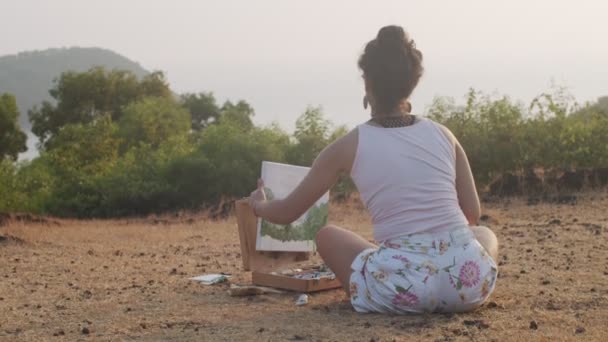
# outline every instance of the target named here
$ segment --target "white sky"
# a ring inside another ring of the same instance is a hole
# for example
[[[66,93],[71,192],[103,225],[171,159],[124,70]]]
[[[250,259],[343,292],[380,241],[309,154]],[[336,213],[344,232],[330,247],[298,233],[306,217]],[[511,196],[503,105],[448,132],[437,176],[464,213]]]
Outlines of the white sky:
[[[548,89],[552,81],[567,86],[580,103],[608,94],[608,1],[515,0],[507,1],[478,0],[440,1],[301,1],[277,0],[240,1],[64,0],[0,0],[0,55],[12,54],[25,50],[75,46],[108,48],[140,63],[147,69],[165,71],[173,89],[178,92],[213,91],[219,99],[246,99],[256,110],[255,122],[266,123],[275,120],[290,131],[296,118],[309,105],[322,105],[328,117],[335,123],[352,126],[368,117],[362,106],[362,84],[356,62],[365,43],[374,37],[380,27],[389,24],[402,25],[411,35],[424,55],[426,72],[412,99],[415,111],[422,112],[435,95],[446,95],[461,100],[470,86],[488,92],[496,91],[527,102],[534,96]]]

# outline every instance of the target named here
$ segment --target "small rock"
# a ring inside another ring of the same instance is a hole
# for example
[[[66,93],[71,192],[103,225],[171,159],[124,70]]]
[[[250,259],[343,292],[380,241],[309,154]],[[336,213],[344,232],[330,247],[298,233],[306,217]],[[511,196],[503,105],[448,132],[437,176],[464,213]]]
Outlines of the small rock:
[[[551,283],[549,280],[543,280],[542,283],[542,285],[547,285]]]
[[[463,323],[464,325],[469,326],[475,326],[479,329],[485,329],[489,328],[489,324],[482,320],[464,320]]]
[[[489,215],[485,214],[484,214],[480,216],[480,220],[482,221],[486,221],[490,219]]]
[[[490,302],[487,305],[488,308],[497,308],[498,306],[499,305],[495,302],[494,301]]]
[[[83,327],[81,332],[83,333],[81,334],[87,335],[91,332],[90,331],[87,327]]]
[[[298,340],[296,341],[304,340],[305,338],[301,336],[296,334],[297,335],[293,335],[293,337],[289,340]]]
[[[140,323],[140,327],[143,329],[147,329],[147,327],[146,323]]]
[[[308,295],[304,294],[301,294],[297,299],[295,303],[298,306],[302,306],[308,304],[309,300],[309,299]]]
[[[370,328],[372,326],[369,322],[365,322],[363,326],[366,328]]]
[[[549,225],[561,225],[561,220],[559,219],[551,219],[553,220],[549,221]]]
[[[529,328],[533,330],[537,330],[538,329],[538,325],[536,321],[534,321],[534,320],[530,322]]]
[[[585,332],[587,330],[583,327],[577,327],[575,331],[575,334],[581,334]]]
[[[65,334],[66,333],[62,330],[61,330],[57,331],[57,332],[52,335],[54,336],[64,336]]]
[[[468,331],[460,329],[455,329],[451,331],[453,332],[452,333],[457,336],[468,336]]]
[[[257,332],[260,333],[264,332],[265,330],[266,329],[262,327],[258,329]]]

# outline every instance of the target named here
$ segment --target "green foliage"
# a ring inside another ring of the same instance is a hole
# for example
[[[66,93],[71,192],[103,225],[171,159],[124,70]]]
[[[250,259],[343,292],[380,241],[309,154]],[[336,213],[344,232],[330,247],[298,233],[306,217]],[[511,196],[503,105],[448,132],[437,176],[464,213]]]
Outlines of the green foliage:
[[[160,148],[154,148],[151,144],[142,143],[130,149],[119,159],[111,170],[97,178],[95,184],[101,195],[102,200],[99,207],[92,212],[83,212],[82,215],[107,216],[139,215],[154,212],[161,212],[186,206],[183,195],[180,191],[189,189],[176,187],[170,171],[175,161],[183,160],[184,156],[191,152],[191,147],[186,138],[179,136],[170,137]]]
[[[102,174],[108,171],[118,158],[118,154],[119,140],[115,138],[118,130],[117,125],[113,123],[109,116],[106,116],[88,124],[72,124],[64,126],[53,140],[53,144],[44,153],[54,171],[65,178],[70,178],[79,174],[88,176]]]
[[[310,166],[316,157],[327,144],[330,136],[331,123],[325,119],[321,107],[310,107],[296,120],[296,128],[294,135],[296,143],[291,146],[288,152],[287,159],[288,163],[296,165]]]
[[[181,95],[180,99],[183,107],[191,113],[191,128],[195,131],[200,131],[218,120],[220,115],[220,109],[217,104],[213,93],[205,93],[193,94],[189,93]]]
[[[285,241],[303,241],[310,240],[314,241],[316,235],[321,228],[326,225],[328,216],[328,206],[327,202],[322,204],[313,206],[308,212],[304,221],[300,224],[296,224],[280,225],[271,223],[265,220],[262,220],[261,233],[262,236],[269,236],[276,240]]]
[[[19,153],[27,151],[26,141],[27,137],[21,130],[17,121],[19,113],[14,95],[6,94],[2,94],[0,97],[0,159],[9,158],[13,160],[13,161],[17,159]]]
[[[187,208],[197,208],[214,203],[213,200],[217,201],[222,195],[220,187],[213,184],[218,180],[217,173],[215,167],[204,154],[197,151],[173,160],[167,167],[165,174],[165,180],[173,190],[171,198],[176,207]]]
[[[259,176],[260,165],[263,160],[268,160],[280,162],[285,161],[285,148],[289,143],[289,136],[277,127],[267,127],[263,128],[255,127],[250,129],[242,127],[241,122],[228,120],[211,126],[202,132],[196,150],[191,157],[202,161],[203,155],[209,164],[208,170],[212,170],[211,182],[206,184],[200,184],[196,187],[207,194],[207,201],[211,202],[220,200],[223,196],[228,197],[247,196]]]
[[[51,174],[56,178],[55,186],[53,190],[53,200],[48,203],[47,207],[48,211],[56,215],[65,216],[87,216],[87,212],[93,215],[98,212],[103,199],[101,190],[98,186],[97,179],[109,173],[117,162],[118,156],[119,140],[115,137],[118,129],[108,115],[88,124],[75,124],[67,125],[61,129],[53,140],[50,148],[41,155],[47,160]]]
[[[40,214],[45,213],[45,204],[50,200],[53,184],[53,178],[50,174],[48,166],[43,158],[39,158],[33,161],[19,164],[14,164],[7,160],[0,161],[0,212],[11,212],[16,211],[36,213]]]
[[[565,170],[569,169],[606,167],[608,163],[608,147],[604,140],[608,133],[608,111],[603,109],[601,103],[589,104],[580,109],[562,88],[551,94],[543,94],[532,101],[531,105],[527,108],[520,104],[514,103],[507,97],[494,98],[472,90],[467,94],[466,106],[457,106],[452,99],[437,98],[426,113],[430,118],[443,124],[452,130],[466,151],[477,181],[482,185],[486,184],[496,176],[507,173],[521,174],[533,168],[539,168]]]
[[[32,124],[32,132],[39,137],[42,145],[47,147],[49,139],[56,135],[63,126],[70,124],[86,124],[108,115],[115,121],[121,120],[124,107],[130,103],[148,97],[170,97],[171,93],[162,73],[157,72],[144,76],[141,81],[131,72],[119,70],[108,71],[101,67],[96,67],[81,73],[70,71],[62,73],[49,93],[56,102],[56,106],[47,101],[43,102],[40,108],[34,108],[29,113]]]
[[[16,186],[17,182],[16,175],[16,169],[13,163],[9,161],[4,159],[0,159],[0,212],[8,212],[18,210],[18,206]]]
[[[467,96],[467,104],[463,107],[456,107],[451,100],[440,99],[435,101],[429,111],[429,118],[444,124],[455,134],[467,152],[472,169],[476,171],[476,179],[481,182],[487,182],[498,173],[505,169],[513,169],[518,167],[518,157],[521,153],[522,148],[520,135],[523,122],[523,106],[513,103],[507,96],[495,100],[471,89]]]
[[[244,130],[249,130],[253,129],[254,125],[252,121],[252,117],[254,116],[254,111],[252,107],[245,101],[242,100],[235,104],[231,103],[233,102],[228,101],[222,106],[220,115],[219,120],[220,123],[224,123],[232,125],[239,127]]]
[[[148,144],[155,149],[159,147],[170,139],[177,136],[186,136],[190,129],[190,113],[174,102],[171,98],[153,97],[149,97],[129,104],[124,110],[121,118],[119,122],[120,130],[119,134],[126,148],[135,146],[141,143]]]

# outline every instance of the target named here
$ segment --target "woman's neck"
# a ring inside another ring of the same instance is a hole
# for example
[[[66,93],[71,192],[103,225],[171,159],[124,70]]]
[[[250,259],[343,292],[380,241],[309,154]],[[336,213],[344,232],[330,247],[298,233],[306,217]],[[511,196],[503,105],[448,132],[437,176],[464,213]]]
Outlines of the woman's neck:
[[[371,115],[373,118],[394,117],[401,117],[410,115],[411,111],[411,104],[407,101],[403,101],[398,107],[391,111],[387,112],[382,112],[384,113],[376,112],[372,107]]]
[[[395,117],[402,117],[410,115],[410,114],[409,110],[397,110],[385,113],[380,113],[373,111],[372,110],[371,116],[374,118]]]

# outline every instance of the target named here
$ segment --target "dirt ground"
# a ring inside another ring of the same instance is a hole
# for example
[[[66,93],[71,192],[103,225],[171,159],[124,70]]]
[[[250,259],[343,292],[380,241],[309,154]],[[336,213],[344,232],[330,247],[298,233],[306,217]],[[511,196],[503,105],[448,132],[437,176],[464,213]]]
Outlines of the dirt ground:
[[[412,316],[394,316],[354,313],[342,291],[334,290],[311,295],[309,304],[301,307],[294,306],[295,293],[249,297],[230,297],[227,292],[229,284],[206,286],[190,281],[188,277],[215,272],[233,273],[232,283],[249,283],[250,275],[241,270],[241,258],[235,218],[218,222],[193,216],[106,221],[99,220],[87,221],[53,220],[45,222],[17,221],[0,228],[0,277],[0,340],[70,340],[284,341],[289,340],[318,341],[392,341],[415,340],[444,341],[557,341],[568,340],[607,341],[608,335],[608,193],[597,193],[579,196],[577,205],[540,204],[530,205],[524,200],[504,200],[494,203],[484,203],[485,223],[495,231],[501,243],[500,271],[496,290],[488,302],[475,312],[463,314]],[[330,221],[371,237],[371,225],[360,205],[353,203],[330,208]]]

